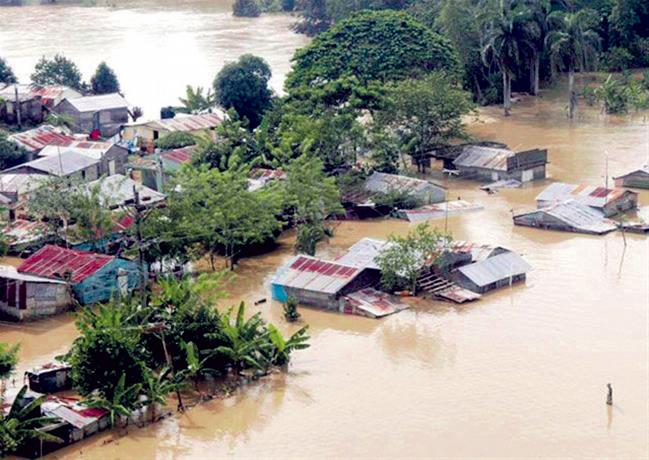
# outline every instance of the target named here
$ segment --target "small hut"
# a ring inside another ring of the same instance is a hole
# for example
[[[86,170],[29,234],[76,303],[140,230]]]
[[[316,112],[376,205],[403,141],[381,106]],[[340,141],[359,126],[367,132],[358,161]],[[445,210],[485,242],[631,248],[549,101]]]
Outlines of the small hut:
[[[604,217],[602,213],[590,207],[573,200],[567,200],[569,201],[557,203],[541,209],[521,214],[515,215],[513,219],[515,225],[570,232],[598,235],[606,234],[617,229],[616,223]]]
[[[519,152],[515,152],[505,148],[498,148],[472,145],[464,147],[462,153],[452,162],[462,177],[485,181],[517,180],[523,183],[546,178],[547,150],[543,149],[535,149]]]
[[[77,98],[68,98],[64,99],[52,109],[57,113],[67,115],[73,119],[73,127],[75,132],[90,133],[94,130],[99,130],[102,136],[106,137],[110,137],[116,134],[120,131],[121,127],[129,122],[129,112],[128,103],[119,93],[113,93],[109,94],[96,95]]]
[[[5,316],[20,321],[52,315],[62,312],[68,309],[72,302],[69,288],[66,282],[59,280],[17,272],[15,268],[7,266],[0,266],[0,311]]]
[[[628,190],[620,188],[614,188],[612,189],[598,186],[571,184],[556,182],[544,189],[536,198],[537,204],[537,208],[541,209],[569,200],[574,200],[582,204],[601,212],[605,218],[637,208],[638,198],[638,193]]]
[[[489,291],[515,283],[521,282],[526,279],[526,273],[531,269],[530,265],[526,262],[518,255],[512,252],[505,252],[485,259],[480,261],[459,267],[454,272],[454,279],[461,286],[471,291],[482,294]]]
[[[634,188],[649,189],[649,165],[644,165],[643,167],[636,170],[628,173],[624,175],[614,178],[616,187],[627,187]]]

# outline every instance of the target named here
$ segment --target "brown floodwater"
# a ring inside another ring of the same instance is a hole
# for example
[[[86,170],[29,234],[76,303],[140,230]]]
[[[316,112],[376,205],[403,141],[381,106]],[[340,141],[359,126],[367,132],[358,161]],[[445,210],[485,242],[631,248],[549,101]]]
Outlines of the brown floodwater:
[[[158,118],[160,106],[179,105],[178,98],[184,96],[186,85],[210,87],[217,72],[228,62],[235,61],[241,54],[252,53],[266,59],[273,71],[271,86],[280,93],[294,51],[308,42],[308,37],[292,32],[290,26],[296,21],[295,17],[279,14],[267,14],[257,18],[236,18],[232,16],[232,0],[97,0],[64,5],[42,5],[0,8],[0,56],[6,59],[13,68],[20,82],[28,83],[35,64],[42,55],[50,56],[61,52],[77,64],[85,80],[89,80],[98,64],[104,60],[115,70],[126,98],[131,105],[143,107],[145,118]]]
[[[591,457],[646,458],[649,452],[649,238],[627,234],[627,246],[619,233],[598,237],[514,227],[510,214],[533,207],[536,194],[553,179],[604,185],[607,160],[610,177],[646,163],[649,152],[649,127],[645,114],[606,118],[593,109],[582,109],[576,121],[565,120],[565,100],[555,91],[546,91],[542,99],[527,99],[514,107],[513,116],[505,119],[497,108],[485,108],[470,130],[477,137],[505,142],[517,149],[546,146],[550,151],[549,180],[489,195],[477,189],[477,183],[444,179],[452,194],[485,206],[483,211],[448,218],[448,228],[455,238],[500,245],[519,251],[534,268],[525,283],[484,296],[480,301],[462,306],[427,300],[414,301],[411,309],[380,321],[301,308],[303,323],[310,324],[312,347],[295,355],[289,371],[240,389],[231,399],[210,402],[145,429],[131,428],[125,438],[106,433],[53,454],[51,458],[136,458],[140,459],[207,458],[231,456],[288,458],[303,457]],[[291,235],[284,236],[275,252],[241,261],[222,307],[243,300],[288,332],[298,327],[284,324],[280,305],[273,302],[252,306],[253,301],[270,297],[266,286],[275,269],[291,255]],[[22,343],[20,372],[65,351],[76,335],[72,316],[64,316],[22,325],[0,325],[0,342]],[[319,246],[319,256],[337,256],[363,236],[384,238],[393,232],[406,233],[410,227],[404,221],[382,220],[340,223],[333,239]],[[259,20],[280,34],[289,20],[276,16]],[[614,386],[615,406],[605,406],[607,382]],[[640,202],[649,206],[649,192],[641,192]],[[144,78],[124,71],[123,80]],[[192,14],[168,6],[169,14]],[[250,22],[250,27],[261,28],[261,22]],[[444,229],[444,220],[431,223]]]

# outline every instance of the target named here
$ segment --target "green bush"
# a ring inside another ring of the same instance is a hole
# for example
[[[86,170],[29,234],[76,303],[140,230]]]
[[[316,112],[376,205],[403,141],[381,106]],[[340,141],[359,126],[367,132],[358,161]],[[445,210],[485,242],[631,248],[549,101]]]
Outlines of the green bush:
[[[175,149],[197,144],[197,138],[191,134],[184,132],[173,132],[156,140],[155,144],[157,148],[164,150]]]
[[[614,47],[602,55],[600,66],[600,69],[611,72],[617,72],[628,69],[632,65],[634,58],[630,51],[625,48],[618,47]]]
[[[239,17],[257,17],[261,15],[261,8],[257,0],[236,0],[233,6],[233,15]]]

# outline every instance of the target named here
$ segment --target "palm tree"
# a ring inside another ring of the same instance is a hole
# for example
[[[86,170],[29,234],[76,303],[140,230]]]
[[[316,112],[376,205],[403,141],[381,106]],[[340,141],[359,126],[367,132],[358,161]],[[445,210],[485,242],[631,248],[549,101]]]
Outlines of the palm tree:
[[[555,67],[561,69],[567,69],[568,73],[569,107],[569,118],[573,119],[577,103],[577,98],[574,89],[574,74],[576,70],[583,71],[591,67],[596,60],[596,52],[599,42],[599,37],[593,29],[595,19],[591,10],[581,10],[567,13],[557,11],[550,14],[548,18],[548,22],[551,29],[546,38],[551,58]]]
[[[529,11],[523,8],[512,9],[510,0],[501,0],[499,13],[496,18],[488,23],[488,28],[485,34],[482,55],[484,62],[488,65],[490,60],[495,61],[502,74],[503,82],[503,106],[505,115],[509,117],[511,109],[511,83],[525,52],[534,49],[534,39],[538,34],[537,28],[529,19]]]
[[[279,330],[272,324],[268,324],[268,337],[272,347],[270,360],[272,364],[279,366],[287,365],[290,360],[290,355],[293,351],[305,349],[311,346],[306,342],[310,339],[307,333],[308,325],[295,332],[287,341],[283,336]]]
[[[134,410],[138,408],[138,403],[137,399],[142,389],[142,384],[126,385],[126,374],[122,374],[114,390],[112,398],[108,399],[103,395],[95,393],[83,403],[89,407],[106,409],[109,412],[111,425],[114,426],[116,419],[125,419],[127,426],[128,422],[128,418]]]
[[[191,85],[187,85],[186,90],[186,98],[178,98],[183,106],[180,110],[189,113],[199,113],[212,110],[216,103],[216,99],[214,94],[211,89],[208,88],[207,93],[203,95],[203,87],[198,86],[194,89]]]
[[[23,386],[15,398],[6,416],[0,410],[0,457],[3,457],[13,452],[26,446],[27,442],[36,439],[44,441],[59,443],[63,442],[61,439],[46,432],[41,430],[45,425],[56,420],[55,418],[45,416],[41,416],[40,408],[47,396],[44,395],[28,403],[25,397],[27,386]]]
[[[540,79],[540,67],[541,57],[545,48],[545,38],[548,32],[548,17],[552,8],[552,0],[526,0],[524,4],[528,11],[530,18],[530,23],[536,28],[536,32],[533,38],[533,46],[531,50],[530,75],[530,93],[538,96]],[[564,2],[558,1],[562,4]]]

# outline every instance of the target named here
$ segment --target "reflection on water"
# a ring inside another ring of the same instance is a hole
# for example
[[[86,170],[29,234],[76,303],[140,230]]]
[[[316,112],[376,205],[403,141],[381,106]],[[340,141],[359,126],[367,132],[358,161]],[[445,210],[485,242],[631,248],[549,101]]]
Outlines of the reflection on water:
[[[311,326],[312,347],[296,355],[289,374],[255,383],[226,401],[214,401],[145,429],[131,429],[129,436],[104,444],[113,437],[107,433],[56,454],[54,458],[209,458],[233,455],[252,457],[417,457],[525,457],[534,456],[646,458],[649,452],[648,377],[649,238],[627,234],[627,247],[618,233],[595,237],[512,226],[511,214],[534,206],[534,197],[552,180],[605,183],[605,150],[610,153],[609,172],[614,177],[647,161],[649,132],[643,115],[608,119],[592,109],[581,109],[578,121],[566,120],[562,95],[548,91],[544,98],[514,106],[514,116],[504,119],[497,108],[482,110],[482,121],[471,127],[475,136],[505,142],[516,148],[546,147],[550,149],[549,180],[488,196],[472,182],[450,180],[451,195],[483,205],[484,211],[449,217],[448,225],[455,238],[506,246],[523,254],[533,268],[526,283],[484,296],[478,303],[460,306],[411,299],[413,309],[379,321],[301,308],[302,320]],[[204,58],[256,45],[269,54],[275,68],[288,69],[288,57],[300,40],[284,30],[290,19],[270,16],[244,24],[221,18],[219,2],[190,2],[178,8],[166,1],[149,16],[138,8],[110,8],[110,24],[76,25],[83,30],[100,29],[91,42],[70,38],[42,18],[67,10],[63,8],[34,9],[31,16],[38,29],[48,28],[53,48],[67,41],[87,70],[98,60],[95,46],[110,59],[115,35],[128,35],[136,46],[155,48],[158,62],[161,54],[177,57],[184,65],[155,81],[164,92],[142,89],[150,105],[159,105],[160,94],[178,94],[185,82],[207,83],[214,70],[205,66]],[[287,233],[274,253],[243,260],[223,305],[246,299],[251,308],[290,332],[301,326],[284,324],[280,305],[270,301],[253,307],[253,301],[270,297],[266,285],[274,270],[291,256],[291,235]],[[64,351],[76,335],[71,317],[64,316],[31,324],[0,327],[0,341],[21,342],[21,371]],[[342,222],[332,240],[318,249],[321,255],[333,258],[363,236],[384,238],[393,232],[406,233],[410,225],[400,221]],[[18,60],[21,75],[28,73],[47,34],[38,32],[32,49],[13,36],[8,47],[5,17],[0,34],[0,54]],[[147,79],[131,64],[118,69],[130,95]],[[174,37],[199,54],[180,55],[163,34],[170,26]],[[605,385],[610,381],[615,389],[615,407],[605,408]],[[12,10],[8,22],[14,32],[19,21]],[[649,192],[642,191],[639,202],[649,205]],[[114,24],[115,15],[133,22]],[[145,28],[151,17],[162,22]],[[94,15],[93,9],[85,9],[77,14]],[[443,220],[432,224],[443,228]]]

